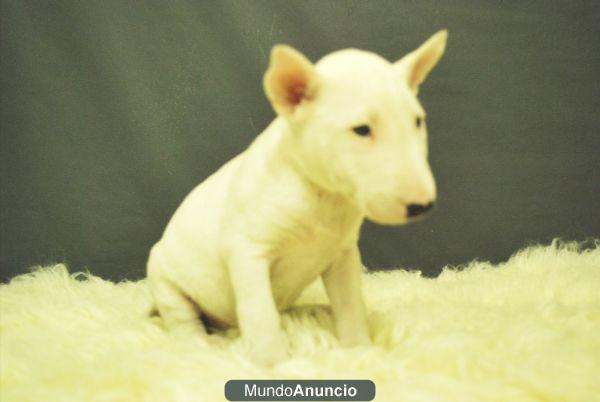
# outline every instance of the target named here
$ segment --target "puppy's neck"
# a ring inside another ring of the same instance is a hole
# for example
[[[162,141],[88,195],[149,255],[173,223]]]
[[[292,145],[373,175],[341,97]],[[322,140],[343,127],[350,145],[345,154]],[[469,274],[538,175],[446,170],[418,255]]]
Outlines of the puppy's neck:
[[[345,188],[341,186],[334,186],[328,182],[329,178],[327,172],[318,172],[314,165],[307,161],[307,156],[299,150],[298,133],[294,132],[287,121],[279,116],[273,123],[273,129],[277,131],[278,140],[276,150],[277,156],[281,161],[287,165],[300,177],[307,187],[318,199],[323,200],[334,201],[341,208],[358,211],[359,208],[354,196],[354,191],[349,188]]]

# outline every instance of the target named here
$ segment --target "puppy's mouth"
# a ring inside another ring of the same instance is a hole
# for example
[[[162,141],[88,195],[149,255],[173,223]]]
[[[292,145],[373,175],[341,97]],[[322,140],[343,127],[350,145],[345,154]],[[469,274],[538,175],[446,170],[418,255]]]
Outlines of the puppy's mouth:
[[[383,198],[375,202],[367,203],[366,214],[368,219],[376,223],[383,225],[401,225],[414,222],[419,221],[428,216],[435,204],[432,202],[426,204],[406,203],[397,199]]]
[[[434,202],[430,202],[425,204],[418,204],[414,203],[406,205],[406,213],[408,221],[411,222],[420,220],[427,216],[434,207],[435,203]]]
[[[368,202],[366,206],[366,215],[368,219],[378,224],[385,225],[399,225],[406,224],[409,218],[408,213],[407,204],[404,203],[390,197],[382,197],[376,201]]]

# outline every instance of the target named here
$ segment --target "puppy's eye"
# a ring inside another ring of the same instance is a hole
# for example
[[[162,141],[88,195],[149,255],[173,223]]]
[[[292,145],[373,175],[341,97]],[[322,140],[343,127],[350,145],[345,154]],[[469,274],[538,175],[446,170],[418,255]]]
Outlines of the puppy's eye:
[[[423,121],[422,117],[418,116],[419,117],[416,117],[415,123],[417,128],[420,128],[423,122]]]
[[[354,127],[353,130],[357,135],[362,136],[367,136],[371,134],[371,129],[369,125],[359,125],[361,126]]]

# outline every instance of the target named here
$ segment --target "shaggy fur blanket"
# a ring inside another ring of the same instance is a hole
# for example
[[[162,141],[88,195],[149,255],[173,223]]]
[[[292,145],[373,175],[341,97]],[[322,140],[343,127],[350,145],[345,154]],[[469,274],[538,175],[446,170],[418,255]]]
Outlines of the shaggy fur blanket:
[[[341,349],[332,333],[332,323],[320,282],[308,289],[295,308],[283,315],[291,359],[273,368],[261,368],[249,361],[235,330],[219,333],[220,344],[207,346],[188,334],[165,332],[158,317],[150,317],[151,300],[145,281],[112,283],[86,273],[69,274],[63,265],[37,269],[0,287],[0,398],[1,402],[104,401],[224,401],[223,384],[229,379],[371,379],[376,383],[377,401],[600,401],[600,247],[582,251],[578,245],[556,243],[524,249],[506,262],[495,266],[484,262],[474,262],[462,268],[446,268],[436,280],[422,277],[418,271],[398,270],[365,274],[364,283],[373,347]]]

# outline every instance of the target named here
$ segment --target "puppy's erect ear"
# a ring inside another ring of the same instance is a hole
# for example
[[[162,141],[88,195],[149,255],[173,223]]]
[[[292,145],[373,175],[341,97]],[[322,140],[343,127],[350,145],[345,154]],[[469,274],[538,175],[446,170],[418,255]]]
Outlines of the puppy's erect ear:
[[[410,88],[417,94],[419,86],[425,79],[430,72],[440,59],[445,50],[448,33],[447,30],[441,30],[433,35],[417,49],[408,54],[394,64],[394,65],[406,79]]]
[[[299,52],[287,45],[277,45],[272,48],[270,59],[270,65],[264,76],[263,84],[265,92],[273,107],[279,115],[290,116],[301,102],[312,98],[315,87],[315,74],[314,67],[310,61]]]

